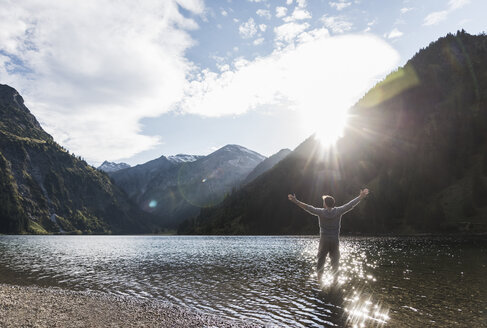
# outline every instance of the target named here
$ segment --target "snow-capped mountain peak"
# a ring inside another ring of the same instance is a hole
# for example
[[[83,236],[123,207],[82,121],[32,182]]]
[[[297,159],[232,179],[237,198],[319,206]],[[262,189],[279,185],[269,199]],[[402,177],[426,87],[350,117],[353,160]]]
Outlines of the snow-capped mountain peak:
[[[204,156],[195,155],[181,154],[176,154],[178,155],[168,156],[167,159],[173,163],[182,163],[193,162]]]
[[[215,153],[223,151],[231,152],[235,152],[246,153],[257,159],[261,161],[262,161],[267,158],[266,157],[256,152],[242,146],[233,144],[229,144],[225,146],[216,151]]]
[[[118,163],[106,161],[104,161],[97,169],[108,173],[109,172],[115,172],[130,167],[130,165],[126,163]]]

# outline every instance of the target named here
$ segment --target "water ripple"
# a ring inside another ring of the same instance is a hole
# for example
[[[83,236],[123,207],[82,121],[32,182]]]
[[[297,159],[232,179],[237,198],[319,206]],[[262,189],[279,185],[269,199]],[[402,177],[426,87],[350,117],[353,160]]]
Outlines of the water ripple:
[[[174,236],[170,237],[142,236],[0,236],[0,282],[54,286],[78,290],[97,290],[114,294],[134,296],[143,299],[168,300],[173,303],[232,318],[252,320],[265,324],[299,327],[345,326],[354,327],[405,326],[414,327],[428,325],[433,321],[439,326],[449,326],[468,321],[474,326],[485,324],[487,297],[483,279],[487,275],[486,260],[486,240],[467,241],[447,238],[346,238],[341,241],[341,269],[336,283],[332,274],[326,274],[320,288],[314,269],[318,244],[318,237],[196,237]]]

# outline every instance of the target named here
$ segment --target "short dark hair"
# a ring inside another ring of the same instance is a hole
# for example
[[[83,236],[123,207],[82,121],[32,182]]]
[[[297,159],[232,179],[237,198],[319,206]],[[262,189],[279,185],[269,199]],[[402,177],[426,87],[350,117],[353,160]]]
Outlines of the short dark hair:
[[[323,195],[322,197],[326,205],[326,206],[331,208],[334,207],[335,203],[335,199],[331,196],[327,195]]]

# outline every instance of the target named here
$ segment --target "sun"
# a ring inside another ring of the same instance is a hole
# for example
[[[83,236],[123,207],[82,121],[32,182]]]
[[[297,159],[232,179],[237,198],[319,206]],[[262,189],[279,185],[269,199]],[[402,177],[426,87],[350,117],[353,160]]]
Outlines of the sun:
[[[347,123],[348,111],[339,109],[333,110],[322,110],[324,109],[311,112],[303,113],[302,117],[303,127],[309,133],[313,133],[315,138],[320,142],[322,146],[326,147],[334,145],[343,135]]]

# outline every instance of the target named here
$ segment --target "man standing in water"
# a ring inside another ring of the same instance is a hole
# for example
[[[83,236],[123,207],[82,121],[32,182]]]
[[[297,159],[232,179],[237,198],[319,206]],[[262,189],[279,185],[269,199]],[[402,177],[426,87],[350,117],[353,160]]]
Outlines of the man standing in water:
[[[360,195],[348,203],[339,207],[335,207],[335,200],[332,196],[326,195],[322,196],[323,200],[323,208],[317,208],[297,200],[296,196],[289,194],[288,199],[309,213],[318,217],[319,219],[320,235],[320,239],[318,251],[318,261],[317,266],[318,282],[321,283],[326,256],[329,253],[335,281],[337,279],[340,255],[339,246],[339,237],[342,215],[353,209],[360,201],[362,199],[368,195],[369,191],[367,188],[360,191]]]

